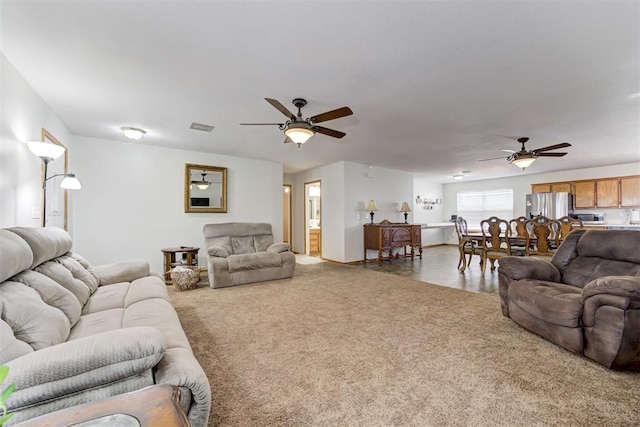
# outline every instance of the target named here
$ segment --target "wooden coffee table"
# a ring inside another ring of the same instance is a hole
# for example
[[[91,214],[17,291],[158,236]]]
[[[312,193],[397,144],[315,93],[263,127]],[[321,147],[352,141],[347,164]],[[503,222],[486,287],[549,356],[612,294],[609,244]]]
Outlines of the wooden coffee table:
[[[25,421],[15,425],[17,427],[85,427],[97,425],[114,425],[130,427],[153,427],[157,426],[170,427],[188,427],[189,423],[186,416],[179,403],[180,392],[178,388],[168,385],[154,385],[143,389],[71,407]]]

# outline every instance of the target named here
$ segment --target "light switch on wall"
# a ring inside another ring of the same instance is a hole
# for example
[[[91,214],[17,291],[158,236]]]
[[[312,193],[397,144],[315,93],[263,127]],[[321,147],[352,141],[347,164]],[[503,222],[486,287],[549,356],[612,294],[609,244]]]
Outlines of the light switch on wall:
[[[39,208],[34,206],[33,208],[32,206],[32,219],[40,219],[41,217],[41,213]]]

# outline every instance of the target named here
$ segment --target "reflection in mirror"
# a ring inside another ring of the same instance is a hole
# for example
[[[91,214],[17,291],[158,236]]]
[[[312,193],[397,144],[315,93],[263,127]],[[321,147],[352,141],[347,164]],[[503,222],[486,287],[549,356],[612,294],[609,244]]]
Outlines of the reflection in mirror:
[[[191,164],[185,164],[185,185],[184,202],[185,212],[220,213],[227,213],[227,168],[203,165]]]

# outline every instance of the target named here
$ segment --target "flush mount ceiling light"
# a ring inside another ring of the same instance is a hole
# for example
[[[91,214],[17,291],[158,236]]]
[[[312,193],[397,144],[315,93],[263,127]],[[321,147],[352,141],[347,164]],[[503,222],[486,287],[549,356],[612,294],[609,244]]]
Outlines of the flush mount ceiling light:
[[[456,180],[460,180],[464,179],[464,175],[460,174],[455,174],[454,176],[453,174],[453,179]]]
[[[128,138],[134,140],[138,140],[142,138],[145,134],[147,132],[143,130],[138,128],[130,127],[122,127],[121,129],[124,135]]]

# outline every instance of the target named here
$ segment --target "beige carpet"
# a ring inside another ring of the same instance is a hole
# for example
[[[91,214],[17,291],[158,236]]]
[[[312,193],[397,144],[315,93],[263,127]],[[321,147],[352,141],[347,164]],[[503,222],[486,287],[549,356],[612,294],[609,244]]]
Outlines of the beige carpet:
[[[210,426],[309,426],[550,425],[640,425],[640,374],[615,372],[566,351],[526,331],[501,315],[498,296],[472,293],[432,285],[357,267],[325,263],[296,266],[295,278],[222,289],[201,288],[183,292],[169,291],[196,356],[208,374],[213,396]]]

